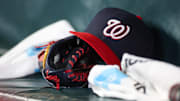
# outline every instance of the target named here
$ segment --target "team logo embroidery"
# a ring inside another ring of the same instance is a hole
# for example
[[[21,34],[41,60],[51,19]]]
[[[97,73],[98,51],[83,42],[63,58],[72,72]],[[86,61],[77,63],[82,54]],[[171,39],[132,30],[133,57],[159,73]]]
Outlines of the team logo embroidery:
[[[121,21],[114,19],[110,19],[107,23],[108,26],[103,30],[103,32],[104,36],[109,37],[110,37],[115,40],[117,40],[121,39],[127,35],[130,31],[130,27],[127,25],[123,25],[121,22]]]

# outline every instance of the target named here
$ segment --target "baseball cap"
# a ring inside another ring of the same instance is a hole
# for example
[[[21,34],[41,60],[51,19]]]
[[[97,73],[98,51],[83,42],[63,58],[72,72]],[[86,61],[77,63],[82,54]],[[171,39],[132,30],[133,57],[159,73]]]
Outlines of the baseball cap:
[[[89,24],[85,30],[84,32],[75,32],[71,31],[70,33],[71,33],[83,40],[91,46],[104,61],[107,64],[116,64],[120,66],[120,63],[123,53],[127,52],[128,53],[134,54],[139,56],[148,57],[153,57],[154,37],[153,33],[149,30],[140,17],[133,14],[124,10],[117,8],[104,8],[103,10],[99,11]]]

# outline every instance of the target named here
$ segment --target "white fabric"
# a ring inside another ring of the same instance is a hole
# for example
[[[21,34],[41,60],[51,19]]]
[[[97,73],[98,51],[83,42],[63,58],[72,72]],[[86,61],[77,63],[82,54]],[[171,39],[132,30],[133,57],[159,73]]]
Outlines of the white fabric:
[[[172,64],[167,63],[160,61],[149,59],[141,57],[136,56],[129,54],[125,53],[127,54],[124,54],[121,61],[121,65],[124,72],[131,77],[136,80],[144,84],[153,86],[155,89],[160,95],[161,99],[166,100],[170,98],[168,98],[169,94],[169,91],[172,86],[176,84],[180,83],[180,67],[178,67]]]
[[[89,87],[92,88],[93,92],[99,96],[104,97],[111,97],[123,99],[130,100],[147,101],[162,101],[158,98],[159,94],[155,92],[153,88],[148,88],[131,78],[127,75],[120,71],[118,66],[116,65],[95,65],[91,70],[88,77]],[[145,89],[139,89],[138,91],[139,86],[140,87],[145,87]],[[145,90],[145,94],[144,91],[144,90]]]
[[[69,36],[71,36],[73,35],[68,32],[70,31],[74,31],[74,29],[67,20],[60,20],[41,29],[33,33],[20,42],[11,49],[4,54],[4,55],[0,57],[0,79],[7,79],[21,77],[29,75],[35,73],[36,70],[39,69],[38,64],[37,54],[42,50],[35,47],[37,46],[40,46],[48,43],[49,42],[54,40],[55,41],[61,39],[63,39]]]

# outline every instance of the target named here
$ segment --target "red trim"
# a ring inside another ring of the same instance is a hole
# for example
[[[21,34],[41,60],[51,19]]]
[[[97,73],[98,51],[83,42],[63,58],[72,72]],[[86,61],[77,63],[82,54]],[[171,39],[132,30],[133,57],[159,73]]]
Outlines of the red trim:
[[[76,82],[74,81],[79,82],[86,82],[88,77],[88,73],[82,73],[84,72],[80,73],[73,73],[75,74],[75,78],[71,81]]]
[[[55,43],[56,43],[56,41],[52,41],[47,44],[39,46],[34,47],[36,48],[46,47],[48,47],[46,46],[51,45]]]
[[[69,73],[68,78],[71,78],[75,76],[75,74],[73,73],[71,74],[70,75]]]
[[[60,88],[60,83],[59,85],[60,79],[56,76],[58,75],[48,75],[49,71],[50,70],[46,70],[46,78],[47,80],[51,80],[55,82],[56,82],[56,89],[59,90]]]
[[[106,64],[116,64],[120,66],[120,70],[122,70],[120,65],[120,61],[119,59],[113,51],[101,40],[95,36],[89,33],[83,32],[76,32],[70,31],[70,33],[71,33],[83,40],[89,44],[97,53],[104,61]]]
[[[83,52],[81,53],[84,54],[84,49],[82,48],[79,49]]]
[[[64,57],[62,60],[63,64],[65,60],[65,59]]]
[[[81,55],[80,51],[76,51],[76,52],[79,56],[80,58],[81,56]]]
[[[77,61],[77,57],[74,55],[72,55],[72,57],[75,61],[76,63]]]
[[[78,80],[78,76],[76,76],[72,81],[74,82]]]
[[[65,74],[66,73],[72,72],[72,69],[67,69],[69,70],[65,70]]]
[[[136,17],[140,20],[142,20],[142,17],[138,15]]]
[[[68,62],[73,68],[74,66],[74,65],[73,61],[69,60]]]
[[[87,47],[87,49],[85,53],[87,54],[89,50],[89,47]]]
[[[65,53],[67,55],[69,53],[68,49]]]
[[[42,50],[38,56],[38,60],[39,62],[43,62],[45,50],[43,50],[43,52]]]

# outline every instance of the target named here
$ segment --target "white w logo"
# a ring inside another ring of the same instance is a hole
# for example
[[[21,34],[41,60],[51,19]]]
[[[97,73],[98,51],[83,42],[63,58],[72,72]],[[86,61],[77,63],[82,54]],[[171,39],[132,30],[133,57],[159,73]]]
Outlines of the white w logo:
[[[111,37],[112,39],[117,40],[121,39],[127,35],[130,31],[130,28],[127,24],[126,26],[121,24],[121,21],[114,19],[110,19],[107,23],[108,26],[103,30],[103,34],[107,37]]]

